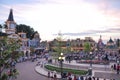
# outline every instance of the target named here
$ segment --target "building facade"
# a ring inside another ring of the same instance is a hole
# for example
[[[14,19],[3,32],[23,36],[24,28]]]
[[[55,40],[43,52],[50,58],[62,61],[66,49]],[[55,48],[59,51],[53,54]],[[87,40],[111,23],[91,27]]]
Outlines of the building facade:
[[[71,48],[71,51],[79,51],[84,50],[84,45],[86,42],[90,43],[90,44],[92,48],[92,49],[96,48],[96,44],[97,45],[95,41],[90,37],[85,37],[85,39],[82,39],[78,38],[73,40],[69,40],[69,39],[66,41],[57,41],[59,40],[55,39],[54,40],[49,42],[49,49],[53,49],[53,48],[58,46],[58,43],[60,43],[60,46],[65,49],[65,48],[69,48],[67,47]]]
[[[32,35],[34,36],[33,39],[30,39],[26,37],[26,33],[24,32],[18,32],[20,33],[16,34],[16,22],[14,20],[13,11],[11,8],[10,11],[8,18],[6,22],[7,28],[6,27],[5,32],[8,36],[6,37],[15,39],[20,40],[20,44],[21,44],[20,48],[21,49],[19,50],[24,52],[24,56],[30,56],[30,47],[37,48],[40,46],[40,40],[41,40],[39,36],[39,33],[36,32]]]

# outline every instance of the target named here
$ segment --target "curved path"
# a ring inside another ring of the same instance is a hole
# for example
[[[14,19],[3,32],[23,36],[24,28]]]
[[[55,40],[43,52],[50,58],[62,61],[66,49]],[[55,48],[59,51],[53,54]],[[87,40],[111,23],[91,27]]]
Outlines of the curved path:
[[[47,77],[41,75],[36,72],[35,72],[34,68],[35,70],[35,64],[38,62],[25,61],[27,62],[17,63],[16,68],[19,70],[20,74],[17,79],[18,80],[48,80]]]
[[[120,74],[116,74],[116,71],[112,71],[110,67],[110,65],[96,65],[94,64],[92,68],[93,69],[92,73],[93,71],[93,76],[101,78],[110,79],[120,80]],[[75,69],[79,69],[82,70],[80,69],[84,70],[88,70],[88,69],[90,65],[88,64],[79,64],[75,62],[68,63],[64,62],[63,65],[63,67],[71,68]],[[59,66],[59,64],[52,63],[54,64],[51,65]]]

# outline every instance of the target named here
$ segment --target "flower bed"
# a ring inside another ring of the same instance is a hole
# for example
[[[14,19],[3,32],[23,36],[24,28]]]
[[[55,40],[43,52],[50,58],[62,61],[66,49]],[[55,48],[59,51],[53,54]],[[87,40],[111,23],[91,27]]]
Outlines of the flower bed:
[[[86,63],[99,64],[109,64],[109,61],[97,60],[80,60],[76,62],[79,63]]]

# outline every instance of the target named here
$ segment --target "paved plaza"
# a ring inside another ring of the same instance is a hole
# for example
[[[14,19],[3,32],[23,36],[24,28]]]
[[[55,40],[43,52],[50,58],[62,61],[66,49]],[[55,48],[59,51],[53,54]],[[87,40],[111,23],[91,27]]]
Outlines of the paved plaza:
[[[47,78],[48,72],[44,67],[36,66],[36,64],[40,61],[46,61],[42,59],[38,59],[40,60],[34,62],[30,61],[23,62],[21,63],[17,63],[16,68],[19,70],[20,74],[17,79],[18,80],[50,80]],[[108,80],[113,79],[118,80],[120,79],[120,75],[116,74],[116,72],[111,70],[110,67],[110,65],[104,66],[106,65],[93,65],[93,76],[101,78],[98,80],[103,80],[104,77],[106,80]],[[88,70],[89,64],[78,64],[74,61],[70,63],[64,62],[64,67],[67,67],[77,69]],[[58,79],[59,78],[61,77],[60,74],[57,74]],[[51,64],[55,66],[58,66],[54,64],[56,63]]]
[[[108,80],[112,79],[119,80],[120,79],[120,75],[115,73],[117,72],[115,70],[114,72],[111,68],[111,65],[95,65],[97,64],[93,65],[93,75],[91,76],[99,77],[100,79],[101,80],[105,79]],[[88,70],[88,69],[90,65],[88,64],[79,64],[74,61],[70,63],[64,62],[63,68],[64,67],[71,68],[83,70]],[[36,66],[35,68],[36,72],[40,73],[39,74],[47,76],[48,72],[47,70],[39,66]],[[54,63],[51,65],[58,66],[60,65],[58,64],[54,64]],[[60,74],[57,74],[57,77],[60,78]]]
[[[35,72],[35,66],[37,62],[25,61],[27,62],[17,63],[16,68],[18,69],[20,73],[17,78],[17,80],[48,80],[47,77],[41,75]]]

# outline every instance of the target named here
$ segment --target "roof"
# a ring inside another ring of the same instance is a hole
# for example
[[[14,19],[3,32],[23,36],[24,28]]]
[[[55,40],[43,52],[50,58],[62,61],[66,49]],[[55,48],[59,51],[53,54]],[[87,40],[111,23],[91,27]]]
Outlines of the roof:
[[[113,43],[113,40],[110,38],[109,42],[108,40],[109,43]]]
[[[0,32],[0,36],[7,36],[7,34],[2,32]]]
[[[10,13],[9,14],[7,22],[8,21],[14,21],[13,15],[13,11],[14,10],[10,9]]]

